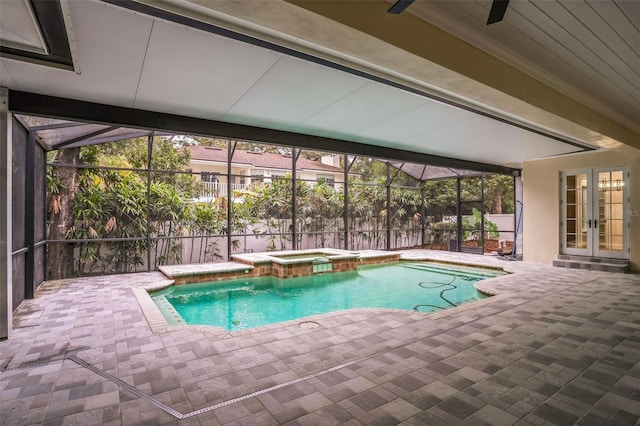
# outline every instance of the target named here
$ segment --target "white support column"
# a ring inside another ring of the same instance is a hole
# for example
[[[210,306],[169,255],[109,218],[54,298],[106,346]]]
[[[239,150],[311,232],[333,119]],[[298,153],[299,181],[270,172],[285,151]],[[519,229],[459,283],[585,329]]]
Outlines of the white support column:
[[[11,148],[12,142],[11,119],[8,107],[9,90],[0,86],[0,339],[10,338],[12,326],[12,254],[12,223],[11,200],[12,194],[11,190],[12,172],[12,153]]]

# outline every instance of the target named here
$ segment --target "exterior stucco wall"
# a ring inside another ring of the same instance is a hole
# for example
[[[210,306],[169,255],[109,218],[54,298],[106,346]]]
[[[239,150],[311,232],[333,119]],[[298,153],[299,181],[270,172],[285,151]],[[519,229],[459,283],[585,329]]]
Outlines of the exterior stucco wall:
[[[193,162],[189,165],[193,172],[211,172],[220,173],[220,181],[226,181],[227,165],[210,164],[206,164],[203,162]],[[344,174],[331,172],[302,170],[297,173],[297,178],[301,180],[310,180],[315,181],[320,176],[333,176],[336,183],[342,183]],[[279,173],[285,172],[291,174],[290,170],[287,171],[256,167],[244,166],[246,167],[232,167],[232,175],[245,175],[249,177],[251,176],[251,169],[259,169],[268,171],[266,177],[270,177],[272,171]],[[238,181],[239,177],[234,179]]]
[[[193,173],[198,173],[203,172],[218,173],[220,180],[226,182],[227,170],[227,165],[207,164],[191,162],[190,167]],[[246,167],[241,168],[237,167],[232,167],[231,171],[232,175],[249,175]]]
[[[559,255],[560,239],[560,172],[566,170],[585,169],[614,166],[628,166],[630,175],[629,193],[630,197],[629,211],[624,213],[630,218],[630,266],[633,271],[640,272],[640,151],[632,148],[623,148],[618,150],[582,154],[528,162],[523,165],[523,199],[524,203],[523,254],[525,261],[549,264]]]

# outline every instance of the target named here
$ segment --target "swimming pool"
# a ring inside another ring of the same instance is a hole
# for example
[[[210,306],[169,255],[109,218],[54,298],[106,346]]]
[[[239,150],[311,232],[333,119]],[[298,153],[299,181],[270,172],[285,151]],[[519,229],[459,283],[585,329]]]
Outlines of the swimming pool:
[[[498,272],[464,267],[456,267],[425,263],[406,263],[402,262],[386,265],[363,266],[354,271],[283,279],[267,276],[221,282],[172,286],[162,291],[150,293],[152,298],[170,324],[191,324],[212,325],[231,331],[302,318],[312,315],[354,308],[391,308],[420,311],[437,311],[486,297],[477,291],[473,284],[478,280],[502,275]]]

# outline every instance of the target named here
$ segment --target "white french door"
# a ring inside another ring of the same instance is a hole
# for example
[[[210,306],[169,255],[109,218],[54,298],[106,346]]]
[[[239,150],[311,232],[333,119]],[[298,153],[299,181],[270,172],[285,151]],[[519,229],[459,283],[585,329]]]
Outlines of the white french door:
[[[629,200],[628,167],[613,167],[562,172],[561,205],[561,253],[594,257],[627,259],[629,255],[629,217],[628,212]]]

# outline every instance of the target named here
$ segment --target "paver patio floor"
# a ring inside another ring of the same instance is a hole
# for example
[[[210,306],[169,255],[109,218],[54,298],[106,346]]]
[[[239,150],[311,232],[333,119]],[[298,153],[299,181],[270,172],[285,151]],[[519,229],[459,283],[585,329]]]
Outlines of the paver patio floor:
[[[413,251],[414,255],[471,260],[504,266],[517,273],[482,283],[499,295],[436,314],[365,310],[346,311],[314,317],[317,328],[300,327],[299,321],[230,334],[206,327],[167,327],[154,334],[131,289],[165,279],[159,272],[45,282],[33,299],[24,302],[15,314],[13,337],[0,343],[0,425],[166,424],[241,425],[334,425],[547,424],[637,424],[640,417],[640,275],[592,272],[497,260],[491,257],[421,251]]]

